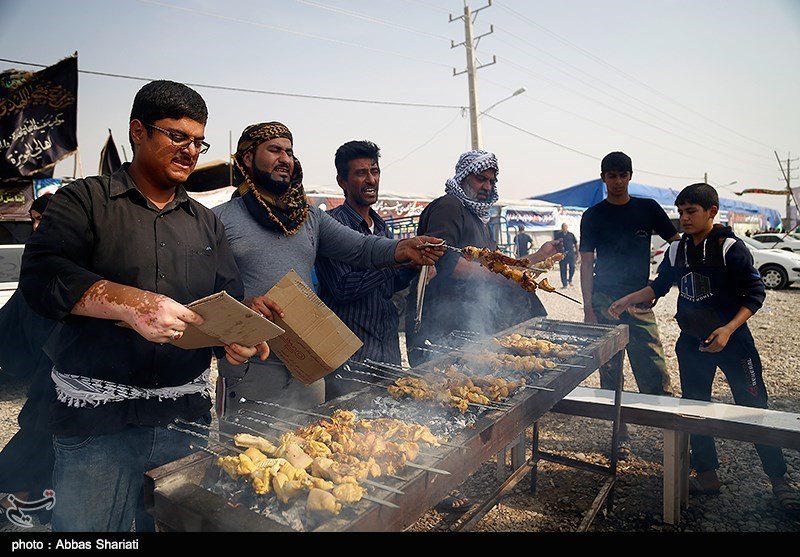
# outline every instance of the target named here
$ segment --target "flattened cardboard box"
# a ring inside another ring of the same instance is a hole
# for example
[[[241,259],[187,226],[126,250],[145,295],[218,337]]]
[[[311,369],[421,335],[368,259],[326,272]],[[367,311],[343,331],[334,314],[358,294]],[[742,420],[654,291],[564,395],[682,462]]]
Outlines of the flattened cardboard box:
[[[188,325],[183,336],[179,339],[170,342],[181,348],[188,349],[237,343],[246,346],[253,346],[263,341],[268,341],[283,333],[283,329],[232,297],[223,291],[189,303],[187,307],[204,317],[204,323],[198,326]]]
[[[290,270],[266,295],[276,301],[284,311],[284,318],[275,317],[275,323],[285,330],[283,334],[272,339],[269,343],[270,348],[283,362],[292,374],[304,383],[309,384],[325,376],[340,366],[363,345],[362,341],[334,314],[294,270]]]
[[[169,342],[174,345],[187,350],[236,343],[246,346],[253,346],[263,341],[268,341],[283,333],[283,329],[229,295],[224,291],[217,293],[192,302],[186,306],[202,316],[205,320],[202,325],[187,324],[184,334],[178,339]],[[117,322],[118,326],[130,328],[126,322]]]

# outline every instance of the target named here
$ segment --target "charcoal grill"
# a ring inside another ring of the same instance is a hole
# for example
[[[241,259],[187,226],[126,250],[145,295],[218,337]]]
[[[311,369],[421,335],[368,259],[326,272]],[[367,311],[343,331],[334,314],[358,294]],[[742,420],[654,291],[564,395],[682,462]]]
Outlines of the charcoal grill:
[[[545,371],[527,383],[547,389],[524,389],[508,399],[511,408],[482,410],[470,427],[461,429],[445,445],[435,448],[435,459],[429,454],[416,461],[422,468],[403,468],[400,478],[377,478],[383,482],[401,490],[403,495],[380,491],[379,497],[398,506],[394,508],[367,501],[361,501],[338,515],[318,524],[307,525],[308,531],[403,531],[476,471],[490,458],[504,449],[592,373],[628,345],[628,328],[624,325],[613,326],[535,318],[496,334],[501,335],[516,333],[581,345],[579,353],[566,361],[568,367]],[[201,450],[184,458],[147,472],[145,480],[145,501],[161,529],[172,531],[287,531],[296,529],[270,516],[258,512],[208,488],[209,481],[221,474],[213,455]],[[359,411],[371,407],[376,397],[375,386],[366,388],[314,408],[314,412],[329,415],[336,409]],[[416,368],[423,371],[458,361],[461,352],[454,346],[452,353],[444,353]],[[486,347],[498,348],[490,338],[484,338]],[[449,474],[427,471],[424,467],[446,470]],[[301,422],[304,418],[299,414],[294,419]],[[314,419],[306,416],[306,422],[311,423]]]

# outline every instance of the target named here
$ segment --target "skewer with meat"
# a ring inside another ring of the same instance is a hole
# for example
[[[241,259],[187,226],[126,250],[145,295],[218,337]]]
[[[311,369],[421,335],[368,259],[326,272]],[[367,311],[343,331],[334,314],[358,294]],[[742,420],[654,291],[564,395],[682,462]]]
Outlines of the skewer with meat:
[[[560,358],[568,358],[576,354],[579,347],[575,345],[567,343],[558,344],[547,340],[513,333],[499,338],[494,339],[497,344],[504,348],[509,350],[516,355],[536,355],[544,357],[553,356]]]
[[[509,390],[498,389],[494,387],[484,390],[484,386],[491,386],[491,383],[481,382],[476,383],[471,376],[451,371],[450,376],[446,375],[442,377],[432,376],[428,378],[406,377],[398,378],[393,385],[387,386],[387,391],[395,398],[408,397],[417,400],[435,401],[445,406],[451,406],[464,414],[469,408],[470,404],[475,404],[487,406],[494,402],[499,402],[504,398],[508,396]]]
[[[551,360],[534,356],[519,356],[511,354],[503,354],[487,351],[466,356],[465,355],[464,360],[471,365],[493,369],[502,369],[519,372],[528,373],[538,372],[555,368],[559,365]]]
[[[499,251],[493,251],[486,248],[480,248],[472,246],[465,246],[462,251],[462,256],[469,261],[475,261],[484,264],[484,263],[497,262],[503,265],[515,267],[522,267],[526,268],[532,265],[531,261],[524,259],[516,259],[508,256]]]
[[[405,441],[422,442],[432,446],[441,446],[440,438],[433,434],[427,426],[402,421],[402,420],[391,418],[378,418],[371,420],[359,420],[356,425],[357,430],[369,431],[373,431],[380,434],[383,438],[389,441]]]
[[[467,246],[462,249],[462,256],[469,261],[475,261],[485,266],[494,263],[511,267],[520,267],[524,268],[535,267],[541,270],[552,270],[556,262],[563,260],[566,254],[558,253],[541,261],[534,263],[527,259],[519,259],[508,256],[499,251],[492,251],[487,248],[479,248],[472,246]]]
[[[544,269],[552,269],[555,262],[562,260],[565,254],[559,253],[549,257],[541,262],[542,266],[537,263],[534,269],[522,270],[514,267],[528,267],[532,265],[527,259],[514,259],[497,252],[490,251],[486,248],[481,249],[468,246],[463,251],[465,258],[471,261],[476,261],[489,270],[517,283],[526,291],[533,292],[538,288],[550,292],[556,292],[555,288],[547,281],[546,277],[537,282],[536,278],[542,274]]]

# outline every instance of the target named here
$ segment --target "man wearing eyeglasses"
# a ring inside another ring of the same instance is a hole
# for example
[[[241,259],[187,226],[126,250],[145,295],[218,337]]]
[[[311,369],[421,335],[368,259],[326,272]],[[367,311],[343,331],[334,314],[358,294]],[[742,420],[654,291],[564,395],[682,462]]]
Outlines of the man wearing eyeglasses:
[[[55,449],[53,531],[154,531],[154,521],[143,505],[144,472],[190,454],[190,443],[203,443],[204,425],[211,423],[209,374],[212,348],[184,350],[169,343],[180,338],[189,325],[201,323],[203,319],[183,304],[223,290],[242,300],[242,283],[222,225],[210,210],[188,197],[183,185],[208,145],[203,141],[208,108],[200,95],[185,85],[169,81],[154,81],[142,87],[135,97],[130,115],[129,134],[134,159],[111,175],[90,177],[67,184],[51,197],[46,216],[24,252],[19,286],[28,302],[37,312],[61,322],[60,329],[50,340],[48,354],[54,362],[52,374],[58,398],[50,423]],[[257,355],[266,359],[269,347],[264,342],[253,348],[231,344],[215,353],[235,365]],[[201,440],[167,427],[177,419],[198,424]]]

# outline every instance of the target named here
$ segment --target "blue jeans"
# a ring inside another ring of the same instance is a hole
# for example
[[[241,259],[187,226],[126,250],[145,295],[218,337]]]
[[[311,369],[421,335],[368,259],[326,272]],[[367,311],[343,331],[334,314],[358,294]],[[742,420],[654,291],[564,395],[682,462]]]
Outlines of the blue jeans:
[[[56,502],[53,510],[52,527],[53,532],[130,532],[135,528],[136,532],[155,531],[154,518],[145,510],[143,485],[145,472],[181,458],[196,451],[189,446],[207,446],[207,430],[197,429],[206,439],[161,427],[131,425],[117,433],[93,436],[54,436],[55,461],[53,479]],[[201,418],[199,423],[210,424],[210,415],[205,419]],[[192,429],[181,424],[181,429]]]

